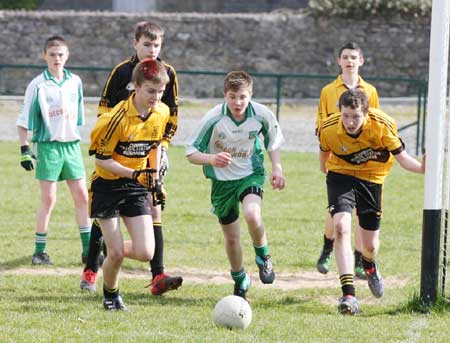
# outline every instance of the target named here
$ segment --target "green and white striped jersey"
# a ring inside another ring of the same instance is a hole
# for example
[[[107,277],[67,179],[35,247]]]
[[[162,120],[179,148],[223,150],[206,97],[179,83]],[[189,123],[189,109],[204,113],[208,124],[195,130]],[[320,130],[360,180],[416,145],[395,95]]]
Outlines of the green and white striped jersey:
[[[196,129],[190,137],[186,146],[186,156],[196,152],[216,154],[222,152],[229,152],[233,158],[231,164],[224,168],[218,168],[208,165],[203,168],[204,173],[207,178],[224,181],[241,179],[252,174],[264,174],[264,155],[262,145],[268,151],[279,149],[284,141],[280,126],[271,110],[264,105],[251,101],[248,106],[245,119],[239,123],[235,121],[226,103],[214,107],[204,116]]]
[[[64,79],[60,82],[56,81],[47,69],[42,73],[33,79],[27,87],[22,110],[18,117],[16,122],[17,126],[23,127],[33,132],[32,142],[49,142],[53,141],[64,142],[73,142],[81,139],[78,127],[84,124],[84,112],[82,83],[80,78],[76,75],[64,69]]]

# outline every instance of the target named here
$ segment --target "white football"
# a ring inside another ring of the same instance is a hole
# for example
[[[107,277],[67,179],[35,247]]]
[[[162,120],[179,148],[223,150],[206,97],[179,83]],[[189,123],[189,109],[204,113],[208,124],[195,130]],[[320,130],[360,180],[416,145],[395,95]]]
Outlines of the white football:
[[[231,329],[246,329],[250,324],[252,320],[252,310],[249,304],[246,300],[241,297],[233,295],[228,296],[224,297],[218,301],[214,308],[213,316],[214,322],[217,326],[226,328]]]

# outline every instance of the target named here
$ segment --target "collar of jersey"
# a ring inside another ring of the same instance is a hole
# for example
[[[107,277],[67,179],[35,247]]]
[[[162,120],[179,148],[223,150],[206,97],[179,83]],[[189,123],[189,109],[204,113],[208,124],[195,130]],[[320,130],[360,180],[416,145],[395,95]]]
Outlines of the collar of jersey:
[[[338,87],[340,87],[342,86],[348,89],[347,85],[344,82],[342,76],[342,74],[339,74],[339,75],[335,82]],[[365,89],[367,84],[359,74],[358,79],[358,88]]]
[[[50,80],[57,84],[57,85],[61,86],[64,82],[72,77],[72,74],[68,70],[64,68],[63,70],[64,74],[63,80],[59,82],[53,77],[48,68],[44,70],[44,76],[45,80]]]
[[[255,111],[250,101],[246,110],[245,118],[241,121],[239,121],[239,122],[235,120],[231,112],[225,101],[222,106],[222,115],[228,116],[237,126],[241,125],[243,123],[249,118],[255,115]]]

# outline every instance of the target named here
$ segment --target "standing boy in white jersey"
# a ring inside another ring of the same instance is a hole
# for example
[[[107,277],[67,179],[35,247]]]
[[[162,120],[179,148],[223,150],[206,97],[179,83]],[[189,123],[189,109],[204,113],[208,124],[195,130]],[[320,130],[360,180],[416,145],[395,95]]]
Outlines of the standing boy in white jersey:
[[[273,113],[264,105],[251,101],[253,80],[245,71],[232,71],[226,77],[224,83],[225,102],[211,109],[202,120],[186,146],[186,156],[191,163],[202,165],[205,176],[212,181],[211,201],[213,213],[218,217],[224,236],[225,248],[231,267],[231,275],[235,283],[234,294],[246,298],[246,294],[251,284],[251,280],[244,268],[242,247],[240,241],[239,202],[242,203],[244,215],[253,244],[261,281],[266,284],[273,283],[275,277],[261,214],[261,203],[265,178],[264,164],[263,143],[271,159],[272,165],[271,186],[275,189],[284,189],[285,179],[282,172],[280,148],[284,140],[280,127]],[[260,134],[264,139],[260,141]]]
[[[44,57],[49,67],[41,74],[32,80],[26,90],[23,109],[16,122],[21,148],[21,165],[25,170],[30,171],[34,169],[33,158],[36,158],[36,172],[35,177],[39,180],[41,196],[41,201],[37,213],[35,235],[35,249],[32,259],[32,265],[47,265],[52,264],[46,250],[46,246],[50,216],[56,201],[57,181],[66,180],[74,202],[76,220],[78,225],[83,248],[82,257],[87,257],[90,234],[90,222],[88,212],[88,199],[83,161],[79,142],[81,138],[78,129],[84,122],[83,95],[81,79],[63,68],[69,56],[68,45],[61,36],[53,36],[46,40],[44,47]],[[28,131],[33,131],[34,154],[31,152],[27,135]]]

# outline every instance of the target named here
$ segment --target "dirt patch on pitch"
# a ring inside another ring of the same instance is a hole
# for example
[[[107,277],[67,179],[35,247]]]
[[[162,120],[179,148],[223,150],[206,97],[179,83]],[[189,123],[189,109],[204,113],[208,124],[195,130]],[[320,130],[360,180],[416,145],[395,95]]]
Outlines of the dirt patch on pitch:
[[[262,287],[267,288],[275,288],[285,290],[290,290],[306,288],[340,288],[338,274],[331,272],[326,276],[314,271],[300,271],[295,273],[278,273],[274,284],[270,285],[262,285],[259,281],[257,275],[252,275],[253,287],[258,288]],[[229,273],[220,271],[189,268],[185,269],[171,269],[169,274],[182,276],[184,280],[184,284],[190,283],[199,284],[223,284],[232,283]],[[0,269],[0,276],[15,275],[69,276],[79,276],[81,273],[81,268],[36,267],[31,268]],[[121,272],[121,278],[129,278],[149,280],[150,272],[145,270],[137,270],[123,269]],[[405,278],[393,277],[387,277],[385,280],[385,287],[390,288],[398,288],[405,287],[410,280]],[[355,283],[357,287],[367,287],[367,281],[355,279]]]

